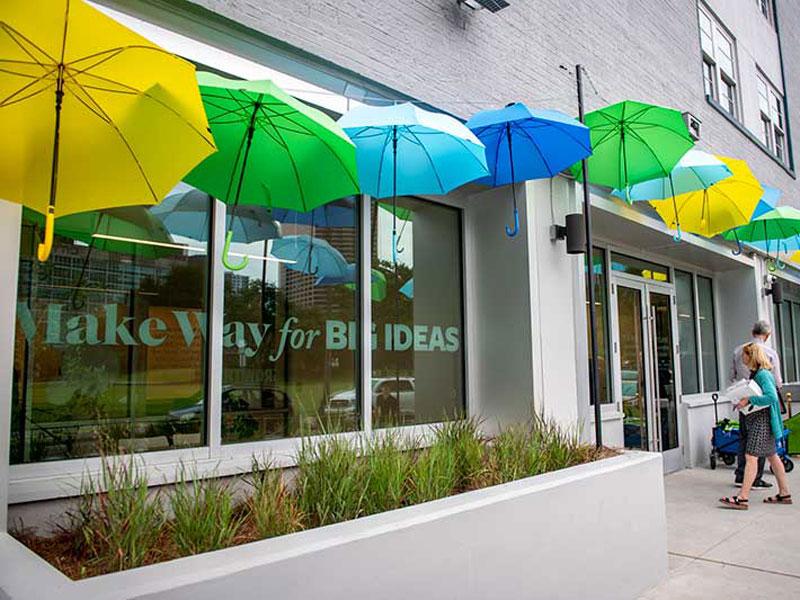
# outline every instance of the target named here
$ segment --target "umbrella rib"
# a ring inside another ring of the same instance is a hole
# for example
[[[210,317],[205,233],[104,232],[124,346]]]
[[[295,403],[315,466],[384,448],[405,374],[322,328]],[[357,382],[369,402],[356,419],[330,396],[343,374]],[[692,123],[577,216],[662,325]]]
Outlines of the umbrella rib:
[[[427,149],[421,141],[413,131],[412,131],[410,127],[406,129],[407,133],[415,139],[422,149],[430,164],[439,186],[441,193],[446,193],[446,191],[440,177],[433,160],[430,154]]]
[[[517,126],[522,132],[530,141],[536,151],[539,155],[543,162],[546,168],[549,175],[554,177],[555,173],[544,154],[539,147],[537,142],[533,138],[524,128]]]
[[[93,74],[83,74],[103,80],[113,85],[117,85],[130,91],[126,93],[141,95],[158,104],[163,108],[170,112],[180,119],[214,149],[216,147],[209,133],[203,131],[197,127],[187,119],[172,106],[153,96],[147,91],[139,90],[126,84]],[[87,95],[91,97],[86,90],[95,88],[85,86],[67,71],[65,73],[70,81],[84,91]],[[108,89],[102,91],[107,91],[113,93],[125,94],[126,92],[121,90],[117,91]],[[91,101],[96,102],[93,96]]]
[[[132,45],[121,46],[110,48],[83,56],[69,62],[69,66],[95,58],[103,57],[100,61],[80,71],[85,72],[98,66],[120,55],[124,52],[130,50],[144,50],[151,51],[166,55],[184,61],[173,53],[155,45],[151,46],[142,44],[130,44]]]
[[[573,135],[571,131],[574,127],[573,125],[559,123],[555,121],[545,124],[543,122],[542,127],[551,127],[556,129],[567,136],[586,151],[591,153],[592,148],[591,147],[591,142],[588,147],[584,143],[584,142]],[[519,125],[520,128],[525,129],[525,125]]]
[[[73,90],[70,90],[73,96],[89,110],[109,125],[118,136],[129,153],[147,186],[155,202],[159,200],[143,167],[128,141],[108,114],[102,108],[92,95],[79,84],[75,83],[83,92],[96,108],[93,108]]]
[[[10,98],[0,101],[0,108],[5,108],[34,97],[48,90],[54,86],[56,82],[51,82],[51,83],[37,90],[16,98],[12,101],[9,102]],[[18,95],[19,91],[14,93],[14,97]],[[31,86],[26,86],[27,88]]]
[[[663,173],[665,177],[669,175],[670,171],[667,170],[658,156],[649,145],[634,129],[631,129],[627,132],[643,144],[643,145],[650,153],[656,161],[661,168]]]
[[[4,107],[29,98],[50,88],[53,84],[57,83],[54,80],[47,86],[35,93],[26,95],[23,97],[18,99],[13,102],[8,102],[36,84],[42,81],[47,77],[56,71],[57,67],[56,67],[41,77],[29,82],[22,87],[0,101],[0,107]]]
[[[0,22],[0,29],[5,30],[10,39],[26,54],[37,64],[43,68],[49,65],[37,59],[15,36],[17,36],[23,40],[46,57],[54,67],[58,62],[55,58],[51,56],[45,51],[16,29],[12,27],[5,22]]]
[[[493,186],[498,186],[497,169],[497,164],[499,155],[500,147],[502,143],[502,128],[498,128],[497,137],[497,141],[495,153],[495,170],[493,180]]]
[[[276,136],[277,136],[279,143],[284,150],[292,167],[295,177],[297,188],[300,194],[300,199],[305,213],[308,209],[306,199],[296,162],[285,140],[282,136],[278,127],[273,123],[271,118],[266,113],[262,113],[266,116],[268,122],[272,127]],[[260,106],[258,110],[262,110]],[[262,129],[266,132],[266,128]]]
[[[383,132],[384,138],[383,148],[380,153],[376,186],[379,197],[381,192],[381,183],[383,168],[384,159],[387,147],[390,139],[389,130],[378,130]],[[397,168],[396,164],[397,160],[397,157],[396,154],[393,158],[395,163],[394,165],[395,171]]]

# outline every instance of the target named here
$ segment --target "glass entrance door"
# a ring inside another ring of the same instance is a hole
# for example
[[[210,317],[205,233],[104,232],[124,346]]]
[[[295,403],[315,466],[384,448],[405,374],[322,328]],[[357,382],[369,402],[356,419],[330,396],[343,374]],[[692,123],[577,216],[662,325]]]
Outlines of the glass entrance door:
[[[675,324],[673,305],[674,296],[670,287],[623,280],[615,283],[616,319],[616,356],[618,379],[616,388],[623,416],[624,445],[628,448],[663,452],[666,471],[681,469],[682,461],[679,439],[677,410]]]

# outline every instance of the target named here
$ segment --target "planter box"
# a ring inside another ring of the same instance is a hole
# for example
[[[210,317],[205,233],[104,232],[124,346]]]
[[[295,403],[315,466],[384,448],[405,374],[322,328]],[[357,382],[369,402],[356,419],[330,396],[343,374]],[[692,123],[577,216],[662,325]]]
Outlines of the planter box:
[[[666,528],[661,455],[631,452],[612,458],[357,520],[115,574],[73,582],[8,536],[0,538],[0,599],[57,598],[61,600],[165,600],[274,599],[287,600],[376,598],[391,600],[515,598],[618,600],[633,599],[665,576],[667,569]]]

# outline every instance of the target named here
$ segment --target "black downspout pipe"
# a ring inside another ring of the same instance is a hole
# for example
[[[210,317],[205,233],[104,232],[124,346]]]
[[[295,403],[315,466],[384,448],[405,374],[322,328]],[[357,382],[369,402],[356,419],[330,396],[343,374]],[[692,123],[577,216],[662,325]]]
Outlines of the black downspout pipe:
[[[586,281],[588,305],[590,360],[589,387],[590,393],[590,401],[593,405],[595,424],[595,441],[598,448],[602,446],[602,414],[599,400],[598,353],[596,330],[595,299],[595,283],[593,263],[593,242],[591,212],[591,204],[589,187],[587,158],[584,158],[581,163],[583,182],[583,210],[586,242],[587,270]],[[582,67],[579,63],[576,67],[576,77],[579,115],[579,119],[583,124],[584,120],[583,84],[582,79]]]

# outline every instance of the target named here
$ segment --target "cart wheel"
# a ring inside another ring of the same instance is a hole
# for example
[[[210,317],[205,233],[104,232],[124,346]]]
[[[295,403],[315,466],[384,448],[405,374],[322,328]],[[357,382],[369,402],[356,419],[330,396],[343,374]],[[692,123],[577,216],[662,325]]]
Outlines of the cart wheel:
[[[715,471],[717,464],[717,459],[715,453],[712,452],[710,456],[710,468]]]
[[[727,455],[723,455],[722,459],[725,465],[730,466],[731,466],[736,462],[736,458],[734,455],[726,454]]]
[[[787,457],[783,457],[782,460],[786,473],[790,473],[793,469],[794,467],[794,463],[791,459]]]

